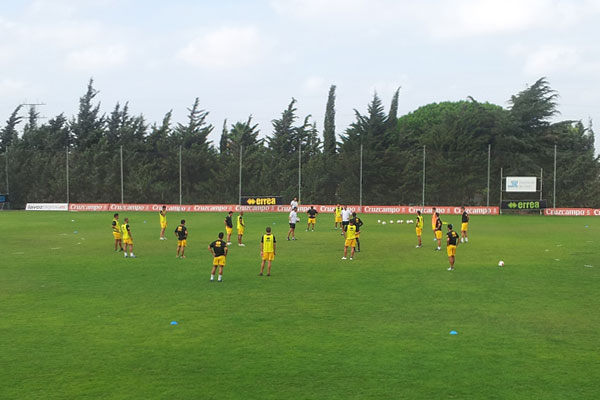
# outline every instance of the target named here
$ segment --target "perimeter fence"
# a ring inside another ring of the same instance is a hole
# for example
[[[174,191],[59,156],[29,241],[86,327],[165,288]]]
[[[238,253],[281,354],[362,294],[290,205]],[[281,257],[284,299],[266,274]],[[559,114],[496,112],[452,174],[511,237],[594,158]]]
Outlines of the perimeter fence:
[[[0,194],[7,194],[12,208],[21,209],[29,202],[115,203],[222,204],[238,203],[240,194],[265,195],[283,195],[285,201],[298,196],[303,204],[324,204],[397,205],[462,204],[469,206],[498,206],[502,195],[501,176],[535,176],[540,178],[539,193],[516,193],[503,200],[546,199],[549,207],[600,207],[599,161],[588,154],[579,154],[567,148],[551,147],[538,149],[535,156],[527,154],[497,154],[492,146],[482,152],[465,154],[459,150],[447,149],[416,148],[407,155],[385,164],[364,162],[358,152],[350,164],[331,156],[324,165],[324,155],[302,160],[293,171],[271,171],[267,157],[248,161],[242,156],[225,158],[216,153],[211,160],[183,148],[161,152],[130,149],[125,146],[105,151],[82,151],[71,149],[52,151],[37,149],[10,148],[0,156]],[[284,172],[288,175],[282,187],[280,175]],[[387,155],[376,155],[379,160],[388,160]]]

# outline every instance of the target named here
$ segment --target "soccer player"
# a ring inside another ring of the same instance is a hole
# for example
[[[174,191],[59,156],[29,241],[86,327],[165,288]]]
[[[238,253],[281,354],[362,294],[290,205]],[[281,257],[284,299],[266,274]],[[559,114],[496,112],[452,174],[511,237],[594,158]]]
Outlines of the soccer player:
[[[261,265],[259,276],[263,276],[265,261],[268,261],[268,267],[267,276],[271,276],[271,270],[272,262],[276,254],[276,241],[275,236],[271,232],[271,228],[266,226],[266,233],[262,236],[261,240],[260,251],[262,260]]]
[[[312,205],[308,211],[307,210],[308,218],[307,228],[306,231],[308,232],[310,228],[310,227],[312,223],[312,230],[314,233],[314,230],[316,222],[316,217],[318,213],[318,212]]]
[[[354,221],[349,221],[347,228],[343,233],[345,236],[344,255],[341,260],[347,260],[347,251],[348,247],[351,247],[351,251],[350,260],[354,260],[353,259],[355,253],[356,241],[356,226],[354,225]]]
[[[132,240],[133,240],[131,232],[128,218],[124,218],[124,224],[121,225],[121,231],[123,244],[125,245],[124,250],[124,258],[128,257],[127,252],[128,246],[130,254],[129,257],[131,258],[135,258],[135,256],[133,252],[133,244]]]
[[[338,203],[335,208],[334,213],[334,221],[335,221],[334,225],[334,229],[338,229],[338,222],[340,225],[340,229],[342,226],[342,215],[341,217],[342,208],[339,203]]]
[[[298,202],[296,197],[294,197],[290,204],[290,209],[293,210],[294,208],[298,208]]]
[[[459,235],[451,228],[453,228],[452,224],[448,224],[447,231],[447,253],[450,265],[450,266],[447,270],[453,272],[454,268],[456,249],[458,245],[458,241]]]
[[[364,224],[362,220],[358,217],[357,216],[356,212],[352,212],[352,219],[349,221],[353,221],[353,222],[356,227],[356,233],[355,237],[356,237],[357,252],[360,252],[360,239],[359,241],[360,233],[360,229]]]
[[[185,221],[183,218],[180,225],[178,225],[174,232],[176,237],[178,238],[178,242],[177,253],[176,258],[185,258],[184,254],[187,243],[188,232],[185,225]]]
[[[242,246],[243,247],[246,245],[242,243],[242,238],[244,233],[245,225],[243,219],[244,212],[240,210],[240,214],[237,218],[237,226],[238,242],[238,246]]]
[[[231,241],[230,240],[233,228],[232,218],[233,212],[234,211],[229,211],[228,214],[225,219],[225,226],[227,234],[227,245],[231,245]]]
[[[434,241],[437,241],[436,230],[437,212],[435,207],[433,207],[432,210],[432,214],[431,219],[432,229],[434,236]]]
[[[351,215],[351,211],[346,207],[348,206],[344,206],[342,209],[341,213],[342,221],[342,231],[343,229],[342,235],[344,235],[344,233],[346,230],[349,224],[349,222]]]
[[[439,217],[439,213],[436,212],[436,217],[437,217],[436,221],[435,230],[435,234],[437,242],[437,246],[436,251],[440,251],[441,249],[442,228],[443,223],[442,222],[441,218]]]
[[[123,251],[121,234],[120,227],[118,219],[119,219],[119,214],[115,212],[112,222],[112,228],[113,236],[115,240],[115,252],[119,251]]]
[[[160,240],[166,240],[165,234],[166,226],[167,228],[166,210],[166,206],[163,205],[161,211],[159,211],[159,216],[161,229],[160,236]]]
[[[228,252],[228,248],[226,243],[223,239],[224,235],[222,231],[218,235],[218,239],[212,242],[208,247],[209,250],[213,256],[213,265],[210,280],[210,282],[214,282],[215,273],[218,266],[219,270],[218,282],[222,282],[223,269],[226,264],[226,257]]]
[[[296,240],[295,235],[295,230],[296,222],[300,221],[299,220],[297,216],[297,207],[294,207],[291,212],[290,210],[289,217],[289,224],[290,228],[288,232],[287,239],[289,242],[290,238],[290,234],[291,236],[291,240]]]
[[[423,226],[424,225],[423,221],[423,217],[420,210],[417,210],[416,225],[416,233],[418,241],[416,248],[418,248],[422,247],[422,243],[421,239]]]
[[[470,218],[464,206],[462,208],[461,206],[462,212],[461,235],[461,240],[460,238],[461,243],[468,242],[468,226]]]

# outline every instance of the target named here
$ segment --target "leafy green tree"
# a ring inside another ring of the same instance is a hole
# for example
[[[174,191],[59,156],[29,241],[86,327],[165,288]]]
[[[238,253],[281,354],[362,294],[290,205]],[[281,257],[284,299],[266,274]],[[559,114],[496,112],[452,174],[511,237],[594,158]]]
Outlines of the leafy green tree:
[[[22,121],[22,117],[18,115],[23,105],[18,105],[15,109],[11,114],[5,125],[0,132],[0,152],[6,152],[6,148],[17,142],[19,138],[18,136],[18,132],[16,128],[18,124]]]

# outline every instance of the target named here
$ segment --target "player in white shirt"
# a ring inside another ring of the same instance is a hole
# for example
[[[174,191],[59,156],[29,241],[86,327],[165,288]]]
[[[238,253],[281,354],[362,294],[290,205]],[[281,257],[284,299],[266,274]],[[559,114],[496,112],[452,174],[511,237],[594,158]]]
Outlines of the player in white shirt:
[[[297,199],[298,198],[294,197],[290,204],[291,211],[292,210],[294,210],[294,208],[298,209],[298,204]]]
[[[295,235],[295,230],[296,222],[299,222],[300,220],[297,216],[297,207],[294,207],[290,213],[289,216],[289,223],[290,229],[288,233],[287,240],[292,240],[296,240]],[[291,239],[290,238],[291,235]]]
[[[344,206],[342,210],[341,217],[342,215],[342,235],[344,235],[349,224],[350,219],[352,212],[346,207],[348,206]]]

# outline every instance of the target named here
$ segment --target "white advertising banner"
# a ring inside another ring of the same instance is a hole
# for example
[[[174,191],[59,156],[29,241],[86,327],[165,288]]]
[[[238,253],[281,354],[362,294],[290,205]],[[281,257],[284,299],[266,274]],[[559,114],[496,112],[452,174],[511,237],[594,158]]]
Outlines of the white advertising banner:
[[[68,211],[69,207],[68,208],[68,203],[26,203],[26,210],[31,211]]]
[[[506,177],[506,192],[537,192],[537,177]]]

